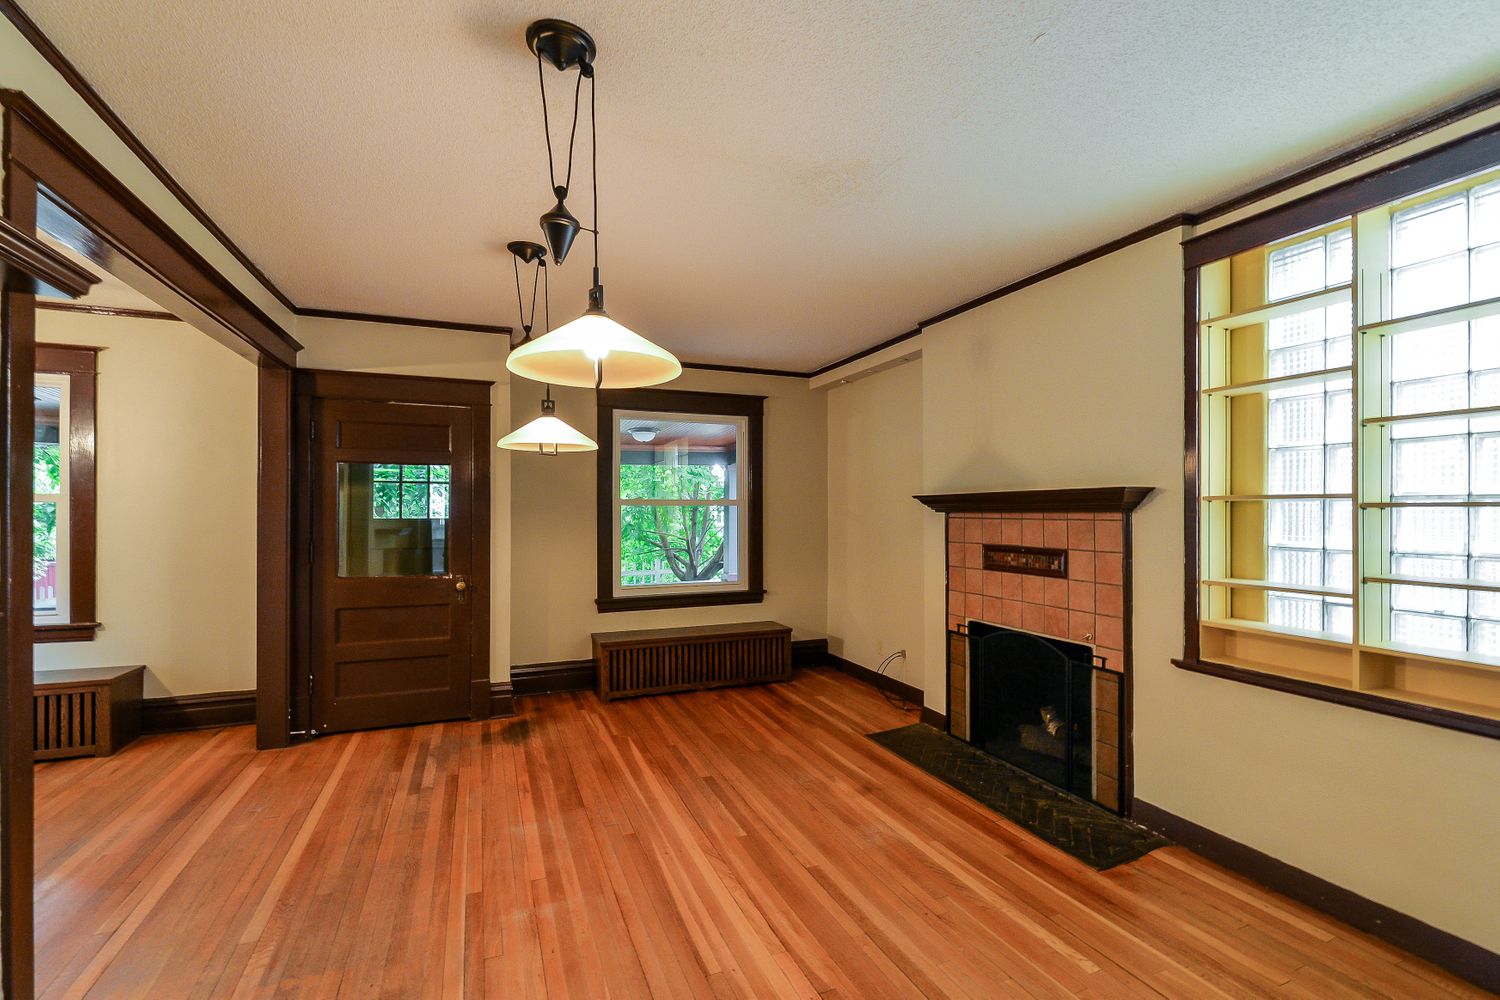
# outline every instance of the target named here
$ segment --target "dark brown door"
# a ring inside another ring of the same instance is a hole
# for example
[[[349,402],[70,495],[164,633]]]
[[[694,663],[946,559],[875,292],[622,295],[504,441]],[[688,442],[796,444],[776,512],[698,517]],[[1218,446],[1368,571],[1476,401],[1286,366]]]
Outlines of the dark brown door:
[[[314,400],[312,432],[312,618],[311,723],[316,734],[469,717],[476,591],[472,577],[475,516],[473,412],[468,407],[323,398]]]

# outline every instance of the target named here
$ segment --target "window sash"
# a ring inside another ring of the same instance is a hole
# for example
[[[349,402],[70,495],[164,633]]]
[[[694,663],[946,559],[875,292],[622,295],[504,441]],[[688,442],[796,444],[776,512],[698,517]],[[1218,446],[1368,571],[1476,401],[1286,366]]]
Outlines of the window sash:
[[[612,587],[615,598],[710,593],[730,593],[748,591],[750,584],[748,573],[752,527],[745,516],[746,477],[749,442],[749,419],[743,416],[688,412],[642,411],[621,409],[613,411],[612,501],[613,545]],[[726,486],[726,496],[721,498],[621,498],[620,492],[622,453],[626,448],[619,425],[626,419],[648,419],[661,422],[720,423],[735,426],[736,456],[732,489]],[[735,554],[737,579],[728,581],[681,581],[668,583],[623,585],[623,510],[628,507],[653,508],[689,507],[719,507],[736,510]]]

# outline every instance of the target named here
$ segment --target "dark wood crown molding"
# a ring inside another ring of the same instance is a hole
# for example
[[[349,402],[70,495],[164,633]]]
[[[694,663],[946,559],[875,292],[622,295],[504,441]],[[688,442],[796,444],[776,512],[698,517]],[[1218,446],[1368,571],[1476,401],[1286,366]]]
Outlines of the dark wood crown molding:
[[[828,363],[808,373],[810,378],[818,376],[920,334],[924,329],[1150,238],[1186,226],[1196,226],[1264,200],[1379,153],[1383,152],[1500,105],[1500,85],[1464,100],[1419,117],[1244,192],[1199,209],[1173,215],[977,297],[920,322],[916,328],[858,352]]]
[[[301,345],[242,290],[216,268],[21,90],[0,89],[0,104],[5,114],[6,169],[32,178],[44,192],[36,199],[36,222],[77,248],[105,242],[148,272],[181,300],[223,323],[252,348],[291,365]]]
[[[930,495],[916,495],[915,499],[934,510],[943,513],[1098,512],[1130,513],[1154,491],[1155,487],[1112,487],[957,493]]]
[[[809,373],[780,369],[705,363],[682,362],[682,368],[687,369],[722,373],[756,375],[774,377],[800,378],[804,379],[810,377]]]
[[[514,329],[509,326],[439,320],[323,309],[292,307],[297,317],[303,317],[394,325],[400,325],[463,332],[470,332],[510,336]]]
[[[15,284],[17,274],[28,279],[26,290],[37,291],[37,281],[61,293],[75,298],[84,295],[99,279],[35,237],[23,232],[6,219],[0,219],[0,267],[8,276],[8,284]]]
[[[490,404],[491,381],[384,373],[372,373],[300,368],[293,375],[297,390],[302,393],[326,399],[374,400],[384,402],[402,402],[462,406],[486,406]]]
[[[43,310],[69,312],[108,317],[149,319],[178,321],[178,317],[167,311],[94,305],[37,298],[35,302],[35,308]]]
[[[293,303],[248,256],[238,247],[102,98],[96,90],[29,17],[14,0],[0,0],[0,12],[59,74],[83,101],[189,212],[219,242],[270,292],[287,308],[295,312]]]

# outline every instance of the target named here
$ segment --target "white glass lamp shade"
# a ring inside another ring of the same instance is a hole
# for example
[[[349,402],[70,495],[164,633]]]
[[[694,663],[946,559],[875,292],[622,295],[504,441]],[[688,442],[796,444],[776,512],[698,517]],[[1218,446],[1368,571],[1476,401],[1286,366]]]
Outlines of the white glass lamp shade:
[[[598,446],[595,442],[544,409],[543,415],[522,426],[500,440],[497,446],[503,449],[518,451],[530,451],[550,455],[591,451],[596,451]]]
[[[594,389],[598,373],[596,362],[602,365],[602,388],[631,388],[655,385],[670,381],[681,374],[682,365],[671,353],[619,324],[600,309],[591,309],[583,315],[559,328],[516,348],[508,357],[507,368],[516,375],[540,382]]]

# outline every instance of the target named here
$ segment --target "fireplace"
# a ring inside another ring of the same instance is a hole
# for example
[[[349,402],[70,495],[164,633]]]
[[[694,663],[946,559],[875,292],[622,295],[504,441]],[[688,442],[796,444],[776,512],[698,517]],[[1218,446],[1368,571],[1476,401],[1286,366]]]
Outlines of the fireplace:
[[[1118,741],[1108,737],[1118,729],[1110,723],[1118,718],[1120,686],[1108,680],[1110,672],[1094,665],[1094,653],[1085,645],[976,621],[968,622],[968,742],[1071,793],[1118,811],[1115,777],[1121,772]],[[1096,671],[1105,674],[1104,683],[1095,682]]]
[[[928,495],[915,498],[945,516],[947,608],[943,620],[932,624],[947,632],[947,682],[943,712],[924,710],[924,721],[1112,811],[1128,814],[1132,794],[1130,740],[1132,514],[1153,491],[1149,486],[1091,488]]]

